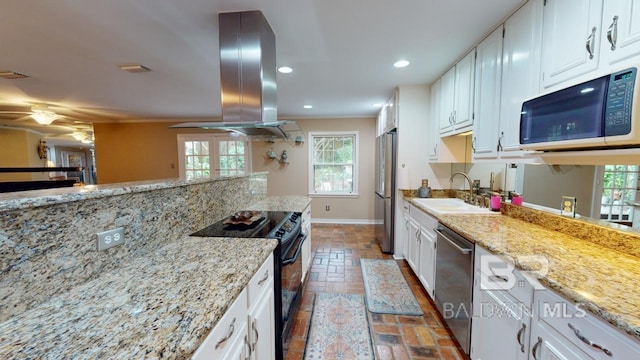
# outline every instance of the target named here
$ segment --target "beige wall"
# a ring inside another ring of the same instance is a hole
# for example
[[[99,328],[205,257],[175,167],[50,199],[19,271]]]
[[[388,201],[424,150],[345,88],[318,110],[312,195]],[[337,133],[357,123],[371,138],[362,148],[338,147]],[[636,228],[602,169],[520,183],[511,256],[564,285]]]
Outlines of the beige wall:
[[[97,179],[98,184],[158,179],[175,178],[179,177],[177,145],[177,135],[188,133],[208,133],[204,129],[168,129],[170,125],[184,121],[177,120],[173,122],[98,123],[94,123]]]
[[[25,130],[0,128],[0,167],[42,167],[46,166],[46,160],[40,159],[38,155],[37,148],[42,135],[31,132]],[[0,173],[0,181],[17,181],[44,180],[48,180],[48,173]]]
[[[308,134],[312,131],[359,131],[359,154],[358,197],[354,198],[322,197],[314,197],[312,201],[312,216],[314,221],[368,223],[372,223],[374,218],[373,208],[374,200],[374,155],[376,122],[375,118],[349,119],[304,119],[296,121],[306,135],[304,144],[298,145],[287,142],[277,142],[273,143],[253,141],[252,145],[253,171],[268,171],[268,192],[269,196],[278,195],[308,195],[309,169],[309,153]],[[279,156],[283,150],[287,150],[289,165],[283,165],[276,160],[267,160],[266,153],[272,147]],[[328,204],[330,211],[324,209]]]

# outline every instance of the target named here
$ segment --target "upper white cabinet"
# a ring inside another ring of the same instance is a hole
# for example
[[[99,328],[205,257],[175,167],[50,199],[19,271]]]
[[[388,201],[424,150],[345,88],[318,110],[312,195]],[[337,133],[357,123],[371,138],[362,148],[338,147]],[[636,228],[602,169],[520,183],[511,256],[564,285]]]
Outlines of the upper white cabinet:
[[[474,99],[474,108],[475,116],[473,128],[473,137],[472,144],[473,158],[496,157],[498,150],[498,135],[500,103],[501,84],[502,57],[503,43],[503,27],[500,26],[477,46],[477,52],[475,76],[475,83],[476,87]]]
[[[640,0],[605,0],[604,5],[602,23],[602,28],[603,34],[601,42],[601,48],[602,64],[609,66],[616,66],[622,62],[626,62],[635,56],[640,55]],[[637,58],[635,62],[637,65]]]
[[[542,63],[542,84],[545,89],[597,69],[599,60],[602,12],[603,0],[547,0],[544,9],[544,17]]]
[[[438,121],[440,125],[440,134],[445,136],[457,134],[471,129],[473,122],[473,104],[475,61],[475,49],[470,52],[445,74],[441,77],[440,94],[440,113]]]
[[[502,157],[508,156],[519,150],[519,125],[523,100],[535,96],[540,88],[540,77],[543,11],[543,0],[529,0],[526,4],[510,17],[504,24],[502,75],[501,95],[500,100],[499,148]]]
[[[397,89],[391,97],[383,106],[378,115],[377,120],[377,137],[397,127],[398,123],[398,105],[397,107],[398,98]]]
[[[439,122],[436,120],[440,118],[441,110],[441,98],[442,94],[441,89],[442,79],[438,79],[431,87],[431,115],[428,123],[429,129],[427,135],[427,146],[428,158],[430,162],[464,162],[467,160],[465,154],[466,145],[465,142],[465,137],[459,137],[455,136],[447,137],[440,137],[439,126]]]

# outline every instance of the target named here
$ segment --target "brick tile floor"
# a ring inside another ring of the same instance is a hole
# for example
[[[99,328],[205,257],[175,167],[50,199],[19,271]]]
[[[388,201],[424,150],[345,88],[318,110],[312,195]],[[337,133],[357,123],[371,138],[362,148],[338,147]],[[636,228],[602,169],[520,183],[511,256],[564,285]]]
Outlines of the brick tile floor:
[[[392,259],[390,255],[382,253],[374,238],[373,225],[349,225],[313,224],[311,232],[313,260],[303,295],[302,304],[296,316],[291,338],[286,356],[286,360],[303,359],[305,346],[313,304],[314,295],[318,292],[364,294],[364,286],[359,259]],[[405,260],[398,262],[401,269],[423,310],[423,316],[410,316],[368,313],[376,359],[380,360],[395,359],[435,359],[458,360],[468,359],[456,345],[443,325],[435,307]]]

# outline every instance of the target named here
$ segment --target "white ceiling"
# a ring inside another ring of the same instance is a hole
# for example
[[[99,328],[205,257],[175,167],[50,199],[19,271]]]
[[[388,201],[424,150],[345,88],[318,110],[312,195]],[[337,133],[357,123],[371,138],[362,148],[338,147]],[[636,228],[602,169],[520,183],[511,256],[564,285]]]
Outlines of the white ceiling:
[[[259,9],[264,13],[276,35],[278,66],[287,65],[295,70],[290,74],[278,74],[278,117],[282,119],[295,118],[350,117],[374,116],[378,111],[371,104],[386,101],[395,86],[405,84],[430,83],[525,1],[518,0],[184,0],[21,0],[3,2],[0,18],[0,70],[10,70],[26,74],[29,78],[13,80],[0,79],[0,106],[21,105],[26,111],[32,103],[45,103],[72,118],[96,119],[97,114],[118,119],[165,118],[220,118],[220,103],[217,12]],[[121,71],[117,66],[124,63],[140,63],[150,68],[152,72],[133,74]],[[401,69],[392,68],[394,61],[401,58],[411,61],[411,66]],[[312,104],[314,109],[303,109],[304,104]]]

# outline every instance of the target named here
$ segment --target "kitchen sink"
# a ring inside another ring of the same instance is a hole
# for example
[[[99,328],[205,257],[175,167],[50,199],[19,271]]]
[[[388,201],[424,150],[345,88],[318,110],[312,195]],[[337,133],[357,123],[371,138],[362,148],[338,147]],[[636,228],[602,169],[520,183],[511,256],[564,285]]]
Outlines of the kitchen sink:
[[[421,198],[412,200],[417,203],[429,211],[438,214],[500,214],[500,212],[494,212],[487,208],[481,208],[481,207],[465,203],[463,200],[455,198]]]

